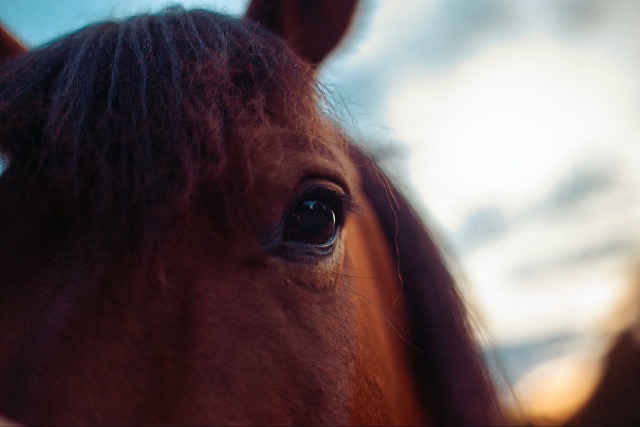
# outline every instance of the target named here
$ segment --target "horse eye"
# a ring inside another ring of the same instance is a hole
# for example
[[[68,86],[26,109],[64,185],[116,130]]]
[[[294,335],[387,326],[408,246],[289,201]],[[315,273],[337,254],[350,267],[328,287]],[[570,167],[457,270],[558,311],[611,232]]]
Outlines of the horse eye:
[[[333,210],[327,203],[316,200],[304,200],[296,206],[295,210],[288,216],[284,226],[284,240],[296,241],[321,246],[329,245],[334,241],[337,229],[336,216]]]

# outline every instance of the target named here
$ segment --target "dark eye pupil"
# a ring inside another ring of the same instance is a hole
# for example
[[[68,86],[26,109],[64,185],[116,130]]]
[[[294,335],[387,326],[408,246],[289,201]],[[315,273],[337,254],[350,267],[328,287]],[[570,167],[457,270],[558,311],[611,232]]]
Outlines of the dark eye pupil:
[[[305,200],[298,205],[293,213],[290,214],[285,225],[284,234],[285,240],[293,240],[316,245],[321,245],[330,243],[334,239],[336,228],[336,219],[334,211],[325,203],[317,200]]]

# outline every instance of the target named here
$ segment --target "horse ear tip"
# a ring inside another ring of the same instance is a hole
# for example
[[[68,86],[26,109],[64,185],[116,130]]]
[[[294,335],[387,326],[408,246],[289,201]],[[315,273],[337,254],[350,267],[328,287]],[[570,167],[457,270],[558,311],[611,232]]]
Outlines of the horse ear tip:
[[[318,66],[342,41],[349,32],[358,9],[359,0],[325,0],[318,2],[311,0],[251,0],[246,10],[244,17],[256,22],[285,40],[298,55],[314,67]]]

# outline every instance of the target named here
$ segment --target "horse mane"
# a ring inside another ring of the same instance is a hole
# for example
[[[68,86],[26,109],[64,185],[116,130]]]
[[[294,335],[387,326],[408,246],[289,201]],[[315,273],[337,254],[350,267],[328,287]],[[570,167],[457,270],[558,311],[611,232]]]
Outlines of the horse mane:
[[[85,236],[96,250],[134,248],[133,253],[148,254],[155,247],[160,235],[191,202],[198,191],[219,192],[225,201],[240,191],[250,191],[253,169],[246,147],[262,144],[268,149],[270,140],[310,134],[320,118],[313,78],[308,66],[291,53],[285,43],[256,24],[201,10],[188,11],[173,7],[157,15],[139,15],[120,22],[104,22],[84,28],[5,64],[0,70],[0,151],[10,163],[0,180],[0,227],[15,230],[46,228],[42,221],[54,221],[63,234],[72,232]],[[223,172],[230,163],[238,173],[226,179]],[[222,213],[230,206],[219,206]]]

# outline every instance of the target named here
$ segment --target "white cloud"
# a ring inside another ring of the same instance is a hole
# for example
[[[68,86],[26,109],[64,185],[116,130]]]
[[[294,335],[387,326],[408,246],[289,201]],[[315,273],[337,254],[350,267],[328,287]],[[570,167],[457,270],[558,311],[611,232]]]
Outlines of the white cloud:
[[[606,52],[563,45],[541,35],[536,35],[487,48],[463,62],[454,70],[445,74],[426,76],[418,80],[407,82],[393,93],[388,103],[388,120],[400,139],[408,144],[412,153],[412,175],[416,187],[422,191],[436,217],[447,226],[456,227],[469,210],[479,204],[496,201],[506,208],[521,206],[535,199],[566,171],[576,159],[583,159],[601,150],[623,152],[639,135],[635,109],[638,85],[631,68]]]

